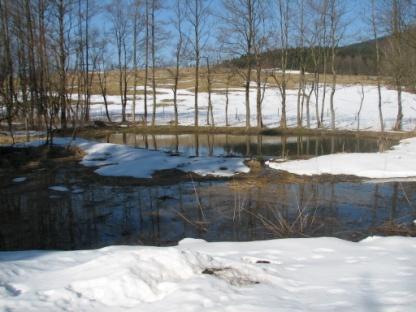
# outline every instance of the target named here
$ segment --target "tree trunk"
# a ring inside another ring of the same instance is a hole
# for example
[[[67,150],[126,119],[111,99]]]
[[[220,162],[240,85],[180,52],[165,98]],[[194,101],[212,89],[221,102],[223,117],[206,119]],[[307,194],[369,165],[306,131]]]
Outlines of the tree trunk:
[[[147,101],[148,100],[147,93],[148,74],[149,68],[149,0],[145,0],[145,21],[146,25],[145,46],[145,66],[144,87],[144,113],[143,122],[145,127],[147,127],[148,108]]]
[[[136,2],[132,5],[134,5],[134,9],[135,11],[134,15],[133,36],[133,91],[132,112],[132,118],[133,122],[136,122],[136,110],[137,82],[137,33],[138,13],[137,2]]]
[[[256,77],[256,102],[257,126],[258,128],[262,128],[263,127],[262,114],[262,99],[261,72],[261,68],[262,67],[258,66],[256,72],[257,76]]]
[[[153,101],[152,122],[152,126],[155,126],[156,118],[156,107],[157,103],[156,94],[156,84],[155,69],[156,71],[155,64],[156,60],[155,51],[155,0],[152,0],[151,17],[151,35],[152,39],[151,43],[152,65],[152,93]]]
[[[66,62],[65,39],[64,27],[65,11],[65,7],[64,0],[60,0],[58,9],[59,21],[59,55],[60,77],[60,91],[59,96],[60,100],[61,122],[61,126],[64,130],[67,126],[67,122],[66,109],[67,111],[66,102]]]
[[[400,82],[398,82],[396,86],[397,92],[397,101],[398,109],[394,130],[398,131],[402,130],[402,121],[403,117],[402,108],[402,87]]]

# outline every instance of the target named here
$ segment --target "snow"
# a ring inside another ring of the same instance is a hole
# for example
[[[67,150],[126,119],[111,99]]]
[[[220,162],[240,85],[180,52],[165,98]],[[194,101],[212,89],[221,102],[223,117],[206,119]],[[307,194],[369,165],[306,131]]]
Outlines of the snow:
[[[84,190],[80,188],[76,187],[73,187],[72,189],[72,193],[75,194],[79,194],[84,192]]]
[[[361,101],[361,85],[337,85],[334,101],[336,117],[336,128],[356,130],[358,122],[357,115]],[[376,86],[365,85],[363,106],[360,115],[360,129],[371,130],[380,130],[380,125],[378,117],[378,95]],[[280,121],[281,101],[277,87],[267,87],[262,107],[264,124],[268,127],[278,126]],[[229,94],[229,121],[231,126],[245,126],[245,94],[244,89],[232,88]],[[161,107],[157,107],[157,124],[168,124],[174,120],[173,105],[173,92],[171,88],[161,87],[157,89],[157,102],[165,104]],[[189,90],[178,90],[178,101],[179,121],[180,125],[193,125],[194,121],[194,93]],[[382,107],[384,118],[384,122],[386,130],[392,129],[396,120],[397,110],[397,92],[382,86]],[[416,126],[416,95],[403,91],[403,130],[413,130]],[[212,94],[213,109],[215,125],[220,126],[225,126],[225,96],[223,88]],[[297,90],[287,90],[287,111],[288,127],[296,126]],[[91,116],[97,119],[105,119],[105,110],[102,95],[91,95]],[[108,96],[109,111],[114,120],[121,120],[121,105],[120,96]],[[208,102],[208,96],[207,92],[201,92],[199,96],[200,108],[200,122],[203,126],[206,121]],[[256,91],[253,87],[250,92],[251,124],[256,125]],[[329,96],[326,95],[324,113],[324,127],[330,127]],[[139,94],[136,108],[137,120],[140,120],[144,110],[143,103],[143,96]],[[310,106],[311,122],[311,128],[316,128],[315,107],[315,99],[312,95]],[[132,99],[130,95],[127,106],[127,113],[131,113],[132,105]],[[318,99],[319,111],[321,110],[321,99]],[[152,104],[152,98],[150,94],[148,102]],[[323,86],[320,86],[320,93],[322,96]],[[306,116],[306,106],[302,115]],[[137,86],[140,91],[143,86]]]
[[[270,68],[268,69],[264,69],[263,72],[270,73],[283,73],[283,70],[280,68]],[[287,69],[286,68],[285,73],[289,75],[292,74],[298,75],[302,73],[301,72],[300,70],[293,70]],[[309,74],[311,73],[305,72],[305,74]]]
[[[151,178],[156,171],[170,169],[178,169],[184,172],[193,172],[203,176],[210,175],[220,177],[229,177],[239,173],[245,173],[249,172],[249,168],[245,165],[243,158],[225,157],[189,157],[178,155],[173,156],[161,151],[156,151],[132,147],[124,145],[97,142],[79,139],[73,140],[69,138],[54,138],[54,144],[59,145],[66,145],[71,144],[77,146],[86,153],[81,162],[84,166],[93,167],[100,167],[94,171],[102,176],[122,176],[140,178]],[[38,140],[29,144],[40,144]]]
[[[262,311],[414,311],[416,306],[416,238],[402,237],[371,237],[357,243],[322,237],[273,240],[269,241],[208,243],[202,240],[186,239],[173,247],[127,246],[112,246],[95,250],[63,251],[34,251],[0,252],[0,311]],[[185,172],[227,177],[249,171],[242,158],[172,156],[166,153],[121,145],[66,138],[55,138],[55,145],[75,145],[84,151],[83,165],[95,168],[99,175],[149,178],[158,170],[179,169]],[[416,138],[403,140],[391,150],[381,153],[333,154],[305,160],[287,161],[278,160],[267,162],[271,168],[301,175],[335,174],[352,175],[373,179],[416,179]],[[339,86],[335,95],[336,127],[344,129],[357,129],[356,117],[360,103],[360,86]],[[377,106],[377,89],[373,86],[365,86],[365,98],[360,121],[361,129],[379,130]],[[263,103],[264,124],[268,126],[279,125],[280,99],[276,88],[268,88]],[[244,90],[233,89],[230,94],[229,119],[232,126],[245,126]],[[186,125],[193,125],[193,93],[187,90],[179,90],[179,123]],[[383,112],[387,130],[393,126],[397,110],[395,91],[383,88]],[[411,130],[416,126],[416,96],[403,91],[404,129]],[[216,125],[225,125],[224,107],[225,94],[213,93],[214,118]],[[297,90],[288,90],[288,126],[296,125],[296,102]],[[164,106],[157,109],[157,124],[168,124],[173,118],[173,106]],[[102,96],[94,95],[91,115],[95,118],[104,118],[104,108]],[[110,114],[119,119],[121,110],[120,96],[108,96]],[[208,94],[200,93],[201,123],[205,122]],[[56,185],[48,188],[54,191],[80,193],[82,188]],[[172,89],[158,88],[158,101],[172,100]],[[255,125],[255,90],[251,90],[251,123]],[[314,104],[312,99],[311,106],[312,127],[315,127]],[[136,113],[144,113],[140,95]],[[326,108],[324,126],[329,126],[330,116]],[[42,141],[35,141],[24,145],[40,145]],[[131,111],[131,99],[126,111]],[[56,193],[49,198],[58,198]]]
[[[49,189],[54,191],[61,192],[67,192],[70,190],[67,187],[63,186],[52,186],[50,187],[49,188]]]
[[[185,239],[176,247],[160,247],[115,246],[94,250],[72,251],[28,251],[0,253],[0,310],[9,311],[212,311],[357,311],[414,311],[416,286],[416,238],[392,237],[372,237],[357,243],[331,238],[311,238],[233,243],[207,243],[201,240]]]
[[[17,177],[12,180],[14,183],[20,183],[25,181],[28,179],[25,177]]]
[[[326,155],[304,160],[297,160],[282,162],[269,161],[265,163],[273,169],[287,171],[299,175],[320,175],[324,174],[339,175],[351,175],[374,179],[388,179],[392,180],[406,178],[416,178],[416,138],[403,139],[400,144],[387,151],[378,153],[346,153]]]

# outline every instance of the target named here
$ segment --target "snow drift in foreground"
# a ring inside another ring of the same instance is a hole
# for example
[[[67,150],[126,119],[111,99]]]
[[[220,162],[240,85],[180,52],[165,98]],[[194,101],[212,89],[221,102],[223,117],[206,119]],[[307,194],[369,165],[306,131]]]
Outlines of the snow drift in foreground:
[[[330,238],[287,239],[238,243],[209,243],[199,240],[185,239],[177,247],[138,247],[116,246],[95,250],[47,252],[40,251],[0,252],[0,310],[7,311],[180,311],[389,311],[414,311],[416,304],[416,238],[391,237],[385,238],[375,237],[356,243]]]
[[[411,138],[403,140],[391,150],[379,153],[350,153],[326,155],[304,160],[296,160],[284,162],[280,162],[268,161],[266,164],[273,169],[287,171],[299,175],[319,175],[323,174],[340,175],[351,175],[375,179],[389,179],[416,178],[416,138]]]
[[[53,144],[62,145],[66,145],[71,144],[82,149],[86,154],[81,162],[84,166],[99,167],[95,172],[101,175],[108,176],[125,176],[139,178],[151,178],[153,173],[159,170],[174,169],[178,169],[185,172],[193,172],[203,176],[210,175],[221,177],[229,177],[239,173],[245,173],[249,172],[249,168],[244,164],[244,159],[240,158],[224,157],[199,157],[173,156],[161,151],[154,151],[117,144],[105,143],[101,143],[79,139],[73,141],[69,138],[55,138]]]

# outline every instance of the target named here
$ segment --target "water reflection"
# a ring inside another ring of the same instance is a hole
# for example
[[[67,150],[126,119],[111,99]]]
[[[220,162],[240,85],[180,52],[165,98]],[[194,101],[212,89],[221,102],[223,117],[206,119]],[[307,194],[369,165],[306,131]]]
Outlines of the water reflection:
[[[181,153],[192,156],[217,156],[221,155],[236,156],[246,156],[250,157],[259,156],[266,157],[273,156],[295,158],[309,156],[315,156],[343,152],[355,153],[356,152],[376,152],[387,149],[396,142],[350,136],[271,136],[255,135],[251,136],[239,135],[213,134],[207,134],[153,135],[130,133],[122,132],[124,133],[113,133],[109,135],[103,140],[110,143],[125,144],[137,147],[168,151],[172,153]]]
[[[352,239],[358,239],[372,233],[375,228],[389,221],[411,222],[416,216],[414,205],[416,183],[391,183],[377,184],[318,182],[293,183],[277,178],[263,178],[264,168],[257,178],[249,178],[227,181],[190,181],[161,186],[145,186],[129,182],[120,184],[118,179],[99,179],[81,165],[73,167],[60,167],[52,172],[47,171],[29,178],[26,183],[6,185],[0,188],[0,250],[33,249],[72,249],[95,248],[113,244],[134,244],[171,245],[185,237],[195,237],[213,241],[239,241],[289,237],[326,235]],[[394,143],[350,137],[237,136],[233,135],[148,135],[125,133],[113,133],[104,141],[195,156],[235,155],[261,157],[276,156],[293,158],[327,154],[334,152],[375,152],[390,146]],[[62,185],[68,187],[69,192],[59,192],[48,189],[53,185]]]
[[[271,183],[262,183],[258,181],[202,182],[191,181],[165,186],[121,186],[86,182],[75,173],[59,172],[55,175],[47,175],[32,188],[16,187],[5,187],[0,192],[0,250],[27,249],[72,249],[93,248],[114,244],[137,244],[170,245],[185,237],[195,237],[213,241],[231,240],[238,241],[290,237],[326,235],[352,239],[359,239],[373,232],[371,228],[391,220],[410,221],[416,218],[416,212],[411,204],[415,199],[415,183],[358,184],[354,183],[318,183],[312,182],[299,184],[275,182]],[[71,192],[57,192],[46,187],[57,184],[68,186]]]

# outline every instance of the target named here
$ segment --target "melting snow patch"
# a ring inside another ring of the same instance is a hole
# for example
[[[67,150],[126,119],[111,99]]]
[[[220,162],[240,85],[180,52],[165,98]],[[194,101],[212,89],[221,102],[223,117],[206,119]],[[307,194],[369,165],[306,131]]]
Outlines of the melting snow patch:
[[[348,153],[327,155],[304,160],[296,160],[284,162],[267,161],[266,164],[271,168],[290,172],[299,175],[319,175],[323,174],[340,175],[352,175],[365,178],[378,179],[401,180],[405,178],[416,178],[416,138],[411,138],[403,140],[391,150],[380,153]]]
[[[47,187],[51,190],[59,192],[67,192],[70,190],[67,187],[63,186],[50,186],[52,187]]]
[[[82,193],[85,191],[83,189],[79,188],[73,188],[72,191],[72,193],[77,194]]]
[[[250,170],[244,163],[245,159],[236,157],[200,157],[172,156],[162,151],[156,151],[132,147],[124,145],[105,143],[101,143],[79,139],[73,140],[69,138],[55,138],[54,144],[59,145],[68,145],[72,144],[82,149],[86,154],[80,164],[91,167],[100,167],[94,171],[102,176],[124,176],[140,178],[151,178],[156,171],[172,169],[179,169],[185,172],[193,172],[203,176],[211,175],[221,177],[230,177],[239,173],[246,173]]]
[[[14,178],[12,181],[16,183],[20,183],[25,181],[28,179],[25,177],[16,177],[18,178]]]

